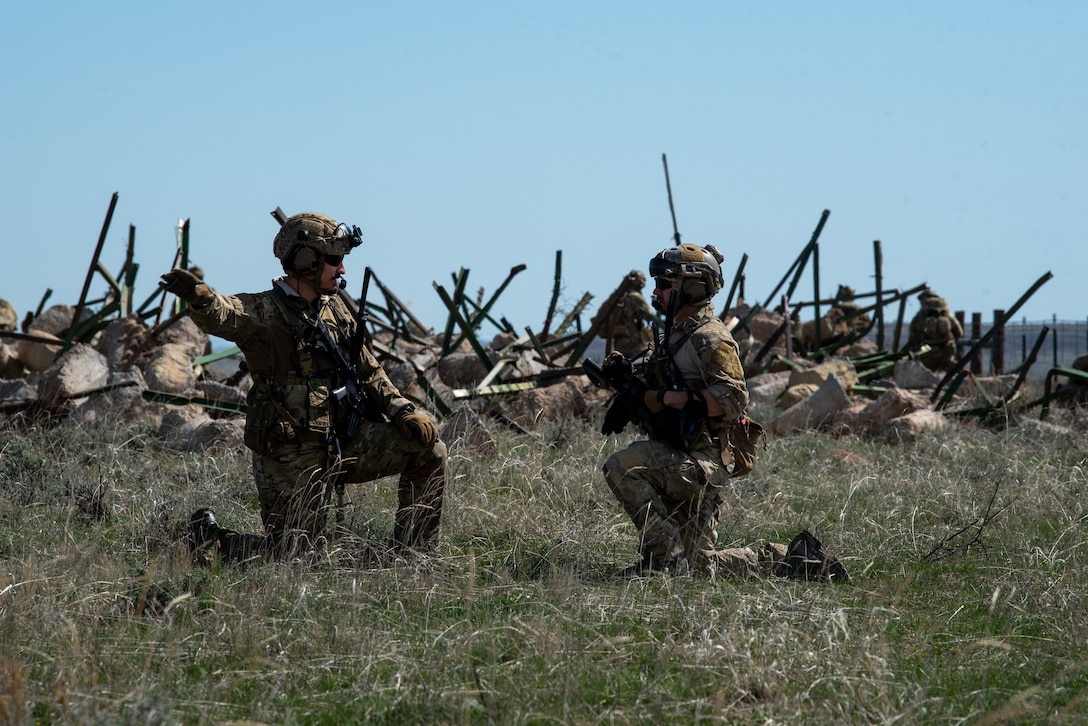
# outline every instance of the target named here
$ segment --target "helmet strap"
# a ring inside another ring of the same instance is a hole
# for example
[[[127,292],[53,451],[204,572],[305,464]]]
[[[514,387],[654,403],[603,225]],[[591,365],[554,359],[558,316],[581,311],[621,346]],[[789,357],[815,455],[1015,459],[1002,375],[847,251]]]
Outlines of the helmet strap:
[[[680,305],[680,290],[678,285],[670,297],[665,310],[665,315],[663,335],[664,346],[668,346],[675,320],[676,315]]]

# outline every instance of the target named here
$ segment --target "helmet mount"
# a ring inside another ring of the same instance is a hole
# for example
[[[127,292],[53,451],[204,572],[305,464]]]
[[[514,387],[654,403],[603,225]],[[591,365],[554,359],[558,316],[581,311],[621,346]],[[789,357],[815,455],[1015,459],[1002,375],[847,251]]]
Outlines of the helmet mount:
[[[285,272],[299,275],[308,274],[319,270],[325,257],[331,255],[344,256],[362,243],[362,234],[358,226],[350,226],[340,223],[325,215],[309,212],[305,212],[286,218],[274,238],[273,247],[274,255],[280,260]]]

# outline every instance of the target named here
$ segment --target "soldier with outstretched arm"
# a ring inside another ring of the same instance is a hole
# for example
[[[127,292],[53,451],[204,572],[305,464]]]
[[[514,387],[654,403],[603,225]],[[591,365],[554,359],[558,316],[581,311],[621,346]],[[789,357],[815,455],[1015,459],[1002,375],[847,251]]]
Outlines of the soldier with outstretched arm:
[[[447,452],[432,418],[401,395],[370,352],[354,340],[364,332],[340,296],[345,256],[363,241],[358,228],[340,224],[325,215],[307,212],[288,217],[273,240],[273,251],[285,274],[274,280],[270,291],[221,296],[185,269],[175,269],[161,277],[163,287],[188,303],[193,321],[204,331],[236,343],[243,353],[253,385],[248,394],[245,442],[251,453],[264,535],[244,535],[220,527],[210,509],[193,513],[191,543],[196,561],[212,560],[216,554],[230,561],[256,556],[284,557],[321,547],[337,481],[364,482],[391,475],[399,476],[397,506],[390,548],[396,553],[432,551],[436,544],[442,508]]]

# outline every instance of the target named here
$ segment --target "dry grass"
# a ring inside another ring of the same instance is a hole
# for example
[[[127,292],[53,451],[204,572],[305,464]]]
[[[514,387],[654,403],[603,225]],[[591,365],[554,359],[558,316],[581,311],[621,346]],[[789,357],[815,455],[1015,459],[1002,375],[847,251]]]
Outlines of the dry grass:
[[[614,573],[634,558],[634,533],[602,483],[600,464],[626,440],[606,439],[580,421],[547,424],[536,442],[497,429],[500,455],[490,459],[454,449],[440,559],[380,567],[364,554],[391,531],[394,493],[390,480],[352,487],[347,536],[319,564],[264,564],[242,569],[190,570],[183,542],[188,512],[211,505],[225,524],[250,531],[259,527],[247,456],[237,451],[199,457],[164,451],[149,431],[123,427],[82,430],[8,427],[0,447],[0,723],[684,723],[1076,723],[1088,718],[1086,503],[1088,440],[1030,422],[1004,430],[961,426],[949,435],[904,446],[810,435],[772,441],[753,476],[734,482],[720,530],[720,546],[784,541],[806,526],[846,563],[853,581],[835,586],[769,578],[621,580]]]

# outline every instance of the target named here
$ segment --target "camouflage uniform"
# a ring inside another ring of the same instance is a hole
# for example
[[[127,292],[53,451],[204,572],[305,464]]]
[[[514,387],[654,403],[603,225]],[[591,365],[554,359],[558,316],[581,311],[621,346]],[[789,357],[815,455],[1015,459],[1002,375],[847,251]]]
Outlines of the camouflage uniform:
[[[840,285],[837,291],[833,308],[837,308],[843,312],[842,321],[847,330],[847,334],[864,334],[871,326],[871,319],[868,313],[862,311],[862,306],[855,301],[855,291],[851,286]]]
[[[722,500],[721,492],[732,471],[732,459],[725,431],[744,411],[749,399],[737,345],[723,322],[716,317],[709,302],[671,330],[669,344],[652,351],[644,366],[645,381],[652,387],[665,387],[670,353],[687,390],[706,390],[722,407],[725,414],[699,422],[691,453],[686,453],[661,440],[637,441],[610,457],[604,465],[606,483],[639,530],[639,552],[667,562],[683,554],[691,565],[709,573],[718,569],[747,570],[757,565],[754,551],[714,551]]]
[[[936,371],[948,370],[958,359],[957,341],[965,334],[958,319],[951,315],[946,300],[927,289],[919,295],[922,308],[911,321],[907,349],[913,351],[919,350],[924,346],[929,346],[929,350],[919,356],[918,360],[929,369]]]
[[[206,304],[191,306],[192,318],[203,331],[235,342],[244,354],[253,385],[248,394],[245,442],[252,452],[255,482],[268,544],[277,555],[297,545],[301,535],[310,546],[321,541],[337,475],[343,471],[346,482],[360,482],[399,474],[398,501],[393,537],[393,546],[429,549],[435,545],[441,514],[447,452],[443,441],[427,446],[402,434],[394,424],[385,421],[410,404],[391,383],[377,360],[363,347],[356,366],[371,405],[373,421],[363,421],[356,436],[338,456],[330,456],[330,434],[342,425],[347,412],[329,392],[343,384],[331,356],[314,346],[314,321],[319,319],[347,358],[357,323],[339,296],[325,295],[309,304],[279,277],[268,292],[227,296],[215,293]]]
[[[613,310],[605,331],[611,331],[614,349],[628,357],[633,358],[647,349],[652,340],[652,334],[648,322],[654,319],[653,312],[640,290],[626,292]]]
[[[600,335],[611,342],[611,350],[618,351],[628,358],[634,358],[645,351],[652,341],[652,333],[649,323],[656,318],[642,291],[646,281],[644,273],[634,270],[626,276],[620,288],[622,293],[619,299],[611,309],[600,328]]]

